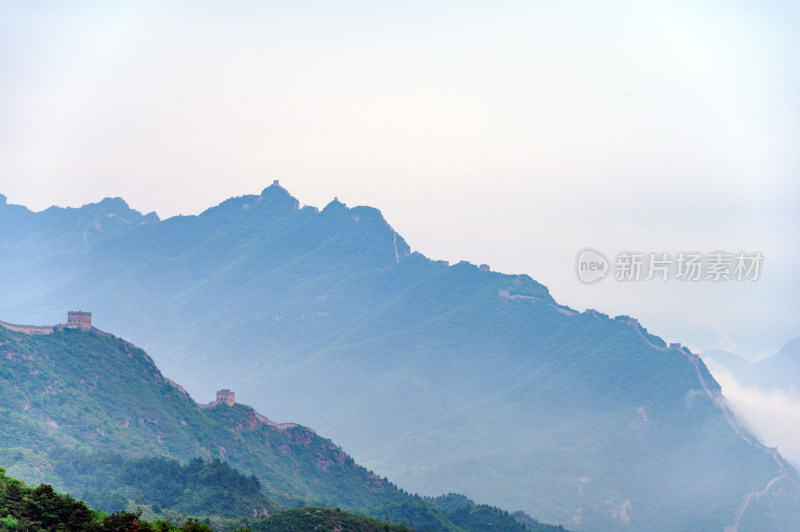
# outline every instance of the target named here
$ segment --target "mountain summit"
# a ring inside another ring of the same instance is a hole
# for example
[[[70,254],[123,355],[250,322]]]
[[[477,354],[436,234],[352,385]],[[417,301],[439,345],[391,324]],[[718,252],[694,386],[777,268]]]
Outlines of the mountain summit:
[[[92,310],[96,323],[146,347],[167,374],[176,376],[194,396],[208,396],[221,380],[261,410],[311,426],[344,445],[359,462],[413,490],[433,494],[454,490],[495,505],[518,507],[545,520],[582,530],[793,530],[799,519],[797,475],[774,450],[765,448],[735,422],[703,362],[683,347],[669,346],[630,317],[576,311],[557,303],[545,287],[530,277],[485,271],[469,263],[450,265],[413,252],[375,208],[347,206],[336,199],[322,210],[303,206],[276,182],[257,196],[234,197],[198,215],[125,225],[86,240],[61,224],[48,233],[38,229],[47,215],[7,206],[0,209],[0,223],[14,225],[13,237],[0,237],[5,259],[0,266],[0,312],[14,322],[47,323],[71,306]]]

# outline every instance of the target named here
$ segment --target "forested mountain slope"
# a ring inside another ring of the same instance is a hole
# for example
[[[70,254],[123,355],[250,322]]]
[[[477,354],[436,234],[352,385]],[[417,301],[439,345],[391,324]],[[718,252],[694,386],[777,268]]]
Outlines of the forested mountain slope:
[[[9,321],[44,324],[61,319],[66,309],[92,310],[96,324],[146,347],[162,368],[195,396],[210,398],[217,387],[232,387],[243,400],[279,419],[297,420],[342,444],[362,463],[410,489],[431,495],[453,490],[497,506],[520,508],[544,520],[586,530],[717,530],[733,524],[747,494],[759,492],[778,478],[762,496],[749,502],[741,517],[742,526],[765,522],[767,529],[790,530],[799,517],[795,473],[727,419],[717,385],[701,361],[683,349],[670,349],[630,318],[575,311],[557,304],[545,287],[526,275],[504,275],[464,263],[450,266],[415,253],[375,209],[332,202],[321,211],[304,206],[276,183],[257,195],[232,198],[199,215],[161,220],[134,212],[118,199],[76,209],[32,213],[20,206],[0,205],[0,225],[14,229],[0,234],[0,311]]]

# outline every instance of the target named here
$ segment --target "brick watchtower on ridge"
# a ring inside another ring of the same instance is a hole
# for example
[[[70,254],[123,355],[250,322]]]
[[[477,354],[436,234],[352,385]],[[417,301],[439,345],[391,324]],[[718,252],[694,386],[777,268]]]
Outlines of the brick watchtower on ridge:
[[[91,318],[91,312],[77,311],[69,311],[66,326],[68,328],[77,328],[84,331],[88,331],[92,329]]]
[[[235,403],[235,393],[228,389],[223,389],[216,392],[216,405],[225,404],[232,407]]]

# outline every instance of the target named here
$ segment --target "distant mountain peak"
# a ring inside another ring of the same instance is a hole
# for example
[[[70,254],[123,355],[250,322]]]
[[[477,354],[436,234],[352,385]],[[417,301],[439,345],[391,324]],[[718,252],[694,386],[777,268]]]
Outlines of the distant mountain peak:
[[[347,205],[339,200],[335,195],[334,199],[325,206],[322,211],[324,213],[338,212],[347,211],[348,209]]]
[[[95,205],[101,206],[110,207],[120,207],[130,209],[129,205],[122,197],[116,196],[118,197],[107,197],[103,199]],[[91,203],[87,205],[92,205]]]
[[[278,180],[274,180],[272,184],[264,189],[258,197],[258,201],[272,208],[283,209],[289,208],[292,210],[299,210],[299,201],[288,192],[288,190],[281,186]]]
[[[1,194],[0,195],[0,205],[6,205],[7,203],[7,198],[5,195]]]

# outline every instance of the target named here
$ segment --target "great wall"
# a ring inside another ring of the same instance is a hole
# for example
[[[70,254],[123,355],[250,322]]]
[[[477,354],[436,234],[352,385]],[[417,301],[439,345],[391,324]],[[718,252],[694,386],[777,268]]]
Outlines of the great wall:
[[[13,331],[30,335],[47,335],[66,328],[84,331],[90,331],[103,336],[114,336],[92,326],[92,312],[78,311],[68,311],[66,323],[47,326],[13,324],[0,320],[0,326]],[[211,408],[225,405],[231,407],[235,405],[235,393],[229,389],[222,389],[217,391],[215,400],[207,404],[197,404],[198,409]],[[299,426],[294,423],[276,423],[253,410],[253,423],[261,423],[280,431],[284,431]],[[176,388],[185,396],[191,398],[185,389],[170,379],[165,378],[166,382]]]
[[[0,320],[0,325],[12,331],[33,335],[41,335],[50,334],[58,330],[65,328],[74,328],[86,331],[93,330],[91,322],[91,312],[77,311],[68,311],[67,322],[63,324],[58,324],[50,326],[23,325],[8,323]]]

